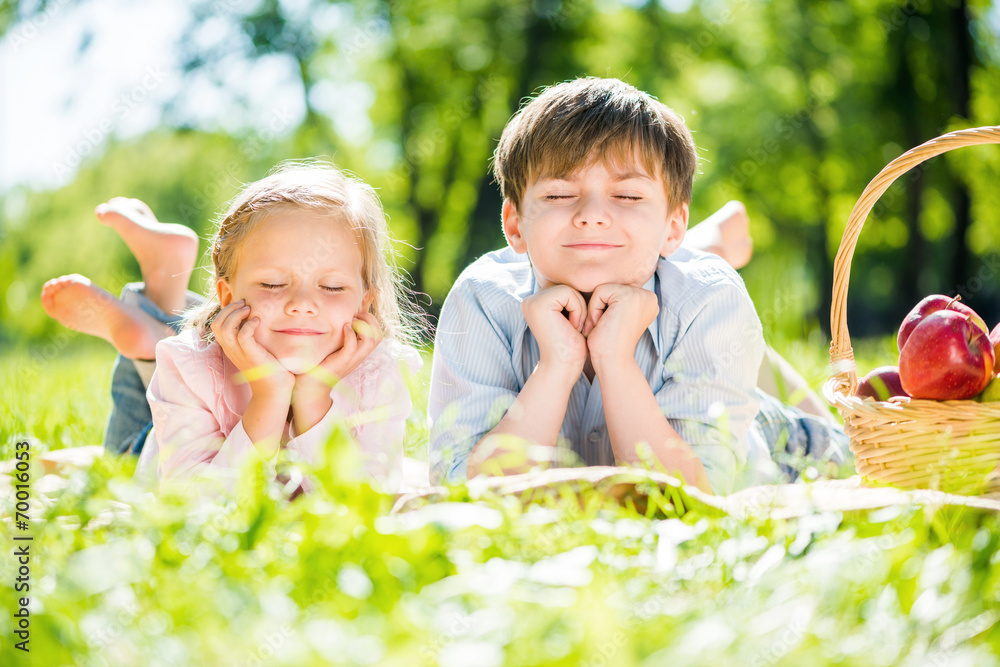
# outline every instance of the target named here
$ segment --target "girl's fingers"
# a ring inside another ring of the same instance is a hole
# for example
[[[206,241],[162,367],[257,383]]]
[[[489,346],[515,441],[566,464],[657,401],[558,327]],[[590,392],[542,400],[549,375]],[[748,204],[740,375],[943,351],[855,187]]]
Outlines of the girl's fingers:
[[[256,331],[260,321],[259,318],[255,317],[244,322],[242,326],[236,334],[236,339],[241,348],[246,352],[254,350],[258,345],[254,337]]]
[[[368,356],[380,343],[382,339],[381,332],[376,325],[374,328],[374,335],[367,337],[359,336],[356,353],[358,361]],[[355,321],[355,325],[359,323]]]
[[[352,357],[359,343],[359,337],[355,334],[354,327],[354,321],[347,323],[345,323],[343,335],[343,344],[341,350],[344,358],[348,358]]]
[[[236,331],[249,314],[249,308],[242,300],[237,302],[233,302],[221,309],[212,322],[211,328],[217,337],[223,336],[230,337],[234,336]]]
[[[376,344],[382,340],[383,334],[374,315],[367,312],[357,314],[351,324],[351,327],[360,340],[373,340]]]

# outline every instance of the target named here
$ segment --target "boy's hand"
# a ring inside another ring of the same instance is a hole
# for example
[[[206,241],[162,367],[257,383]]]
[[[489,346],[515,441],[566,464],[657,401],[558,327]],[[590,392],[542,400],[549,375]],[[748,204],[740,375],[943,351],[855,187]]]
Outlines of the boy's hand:
[[[345,376],[355,369],[381,342],[383,335],[373,314],[365,312],[356,315],[352,321],[344,325],[343,346],[323,359],[318,366],[308,372],[295,376],[293,397],[297,399],[312,396],[329,396],[331,389]]]
[[[557,364],[564,367],[569,371],[575,371],[574,378],[581,372],[587,357],[587,344],[582,332],[586,316],[586,302],[581,294],[567,285],[555,285],[531,295],[522,302],[522,311],[530,330],[538,342],[541,362]]]
[[[592,293],[583,330],[595,369],[602,361],[623,362],[634,359],[635,348],[642,334],[658,315],[659,305],[655,292],[638,287],[607,283],[598,286]]]
[[[237,368],[256,394],[263,391],[268,393],[290,391],[294,384],[294,376],[278,362],[276,358],[255,339],[254,334],[259,324],[259,319],[251,316],[251,310],[244,300],[232,302],[222,309],[213,320],[211,329],[224,352]]]

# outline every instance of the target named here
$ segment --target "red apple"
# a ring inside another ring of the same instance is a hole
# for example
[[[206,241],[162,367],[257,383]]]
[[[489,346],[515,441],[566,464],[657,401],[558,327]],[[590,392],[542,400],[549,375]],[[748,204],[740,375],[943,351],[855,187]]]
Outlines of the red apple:
[[[869,397],[879,401],[885,401],[894,396],[910,396],[901,386],[898,366],[885,366],[874,369],[859,381],[854,395],[860,397]]]
[[[928,314],[911,332],[900,354],[900,378],[903,389],[914,398],[941,400],[954,400],[971,398],[983,390],[991,379],[995,360],[992,344],[987,333],[974,323],[970,316],[948,309]]]
[[[930,295],[921,300],[908,314],[904,319],[899,330],[897,340],[898,348],[901,352],[909,336],[922,319],[934,312],[945,310],[950,310],[970,316],[973,322],[988,334],[989,330],[984,320],[971,308],[960,302],[960,296],[950,297],[943,295]]]

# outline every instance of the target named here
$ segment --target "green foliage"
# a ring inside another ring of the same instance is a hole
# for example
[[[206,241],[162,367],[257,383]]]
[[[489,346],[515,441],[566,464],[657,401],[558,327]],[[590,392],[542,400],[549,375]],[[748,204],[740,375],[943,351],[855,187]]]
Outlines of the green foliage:
[[[0,460],[10,460],[14,452],[14,442],[20,438],[31,437],[43,442],[51,449],[101,444],[105,420],[111,408],[109,386],[114,353],[111,347],[103,343],[86,345],[84,335],[66,331],[51,338],[46,344],[24,349],[6,350],[0,356]]]
[[[832,261],[850,210],[869,178],[905,149],[951,129],[996,123],[1000,113],[997,37],[984,18],[988,3],[827,0],[716,3],[475,0],[464,2],[356,0],[352,2],[256,3],[248,10],[197,3],[194,21],[229,20],[244,38],[199,51],[195,39],[184,42],[186,70],[192,76],[235,58],[289,56],[301,78],[306,114],[286,138],[195,131],[169,124],[141,138],[113,142],[59,190],[3,192],[0,225],[0,446],[8,460],[16,440],[28,436],[36,449],[100,443],[111,354],[105,347],[72,352],[83,339],[45,318],[36,300],[45,279],[80,271],[112,292],[140,276],[123,243],[91,217],[93,206],[117,194],[145,199],[162,220],[182,222],[206,237],[212,217],[243,181],[259,178],[279,159],[328,154],[378,187],[397,235],[413,245],[404,252],[416,286],[439,302],[467,262],[500,244],[498,194],[486,170],[494,142],[521,99],[543,85],[582,75],[621,76],[679,110],[692,128],[704,158],[692,208],[695,221],[733,197],[748,203],[758,256],[743,272],[772,344],[817,386],[824,380]],[[997,515],[920,508],[806,516],[797,520],[735,519],[690,500],[659,503],[655,518],[610,503],[593,492],[524,509],[518,502],[459,486],[446,502],[390,516],[391,500],[341,472],[351,467],[344,441],[333,439],[329,465],[312,472],[316,490],[293,501],[262,470],[252,470],[234,499],[206,506],[179,495],[152,496],[135,483],[129,461],[104,460],[59,485],[33,468],[32,657],[33,664],[329,664],[559,665],[746,664],[756,665],[993,664],[1000,647]],[[883,197],[862,233],[852,273],[852,333],[891,332],[916,298],[932,291],[961,292],[995,321],[1000,154],[994,146],[957,151],[907,175]],[[15,30],[56,3],[0,3],[0,33]],[[895,344],[887,337],[856,345],[859,373],[894,360]],[[427,441],[418,398],[407,436],[411,455]],[[0,663],[13,664],[11,615],[0,615]],[[428,360],[414,395],[425,395]],[[16,530],[6,521],[0,530],[7,545]],[[4,516],[12,516],[13,494],[4,493]],[[363,119],[344,120],[347,105]],[[6,549],[3,571],[16,569]]]
[[[314,490],[289,502],[289,487],[252,464],[232,496],[201,504],[185,492],[150,493],[133,475],[134,459],[102,458],[88,469],[44,476],[38,458],[44,449],[97,442],[107,399],[95,399],[95,377],[105,376],[111,357],[102,347],[90,353],[51,357],[36,349],[2,359],[4,460],[11,461],[16,438],[32,442],[32,520],[27,532],[3,521],[0,540],[31,534],[31,664],[155,664],[606,665],[705,664],[804,665],[993,664],[1000,645],[1000,515],[959,508],[903,507],[848,513],[809,513],[795,520],[728,516],[679,489],[653,498],[645,512],[618,505],[592,490],[564,493],[526,508],[516,498],[496,496],[475,485],[454,487],[440,501],[391,515],[393,500],[356,479],[357,458],[343,432],[336,431],[316,468],[280,462],[281,479],[295,479],[296,470],[310,478]],[[859,343],[859,359],[883,359],[891,340]],[[804,368],[821,367],[824,355],[806,346],[796,348]],[[6,640],[0,646],[0,664],[29,664]],[[15,495],[3,492],[0,511],[13,519]],[[0,614],[0,637],[12,638],[14,618]],[[10,549],[0,559],[5,573],[18,570]],[[39,371],[19,381],[13,369],[33,367]],[[18,609],[15,592],[8,587],[7,609]]]
[[[32,522],[31,664],[163,664],[598,665],[709,664],[802,665],[993,664],[1000,645],[1000,518],[977,511],[907,507],[851,513],[814,513],[795,520],[735,519],[680,493],[680,503],[663,501],[651,517],[587,491],[523,508],[517,499],[456,486],[445,499],[402,514],[388,514],[394,498],[378,493],[344,473],[347,442],[335,436],[327,450],[331,463],[309,473],[316,488],[294,500],[261,469],[250,469],[233,498],[202,504],[178,494],[152,496],[135,483],[128,462],[102,459],[44,496],[35,488],[37,514]],[[5,640],[3,664],[20,664],[19,656]],[[12,637],[12,616],[0,615],[0,634]],[[10,550],[4,550],[4,571],[15,572]],[[9,545],[13,529],[6,521],[0,531]],[[4,494],[4,514],[10,517],[12,501]]]
[[[280,132],[227,136],[173,128],[169,108],[165,126],[148,137],[110,146],[106,153],[83,167],[72,184],[55,192],[4,194],[0,254],[0,337],[29,341],[56,331],[32,303],[43,280],[77,270],[113,291],[135,276],[135,264],[112,234],[91,224],[89,210],[115,193],[145,198],[164,220],[179,220],[205,234],[208,219],[243,179],[259,178],[278,159],[328,154],[378,187],[396,234],[404,241],[404,265],[435,313],[455,277],[470,260],[504,243],[499,224],[500,196],[488,173],[489,158],[502,128],[521,100],[540,87],[581,75],[620,76],[678,109],[692,128],[704,158],[692,208],[694,222],[733,197],[747,202],[758,256],[744,274],[752,296],[763,311],[780,312],[768,334],[787,340],[818,327],[828,330],[833,260],[848,215],[865,185],[885,164],[908,148],[952,129],[996,123],[1000,49],[989,3],[827,0],[716,3],[467,1],[462,3],[310,0],[302,3],[262,2],[246,7],[193,1],[192,32],[208,21],[228,22],[239,37],[228,41],[185,40],[177,46],[187,76],[222,79],[229,59],[288,58],[301,80],[305,116]],[[930,292],[960,293],[990,321],[1000,319],[996,253],[998,150],[987,147],[954,152],[906,175],[881,198],[862,233],[852,268],[851,321],[859,336],[888,333],[916,300]],[[0,22],[44,16],[47,2],[2,7]],[[788,280],[774,286],[775,263]]]

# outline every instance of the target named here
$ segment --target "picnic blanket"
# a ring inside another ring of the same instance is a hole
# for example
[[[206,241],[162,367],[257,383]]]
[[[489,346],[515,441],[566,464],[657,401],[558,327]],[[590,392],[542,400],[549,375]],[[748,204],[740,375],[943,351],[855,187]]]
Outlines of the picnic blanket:
[[[670,499],[670,490],[682,491],[680,502],[697,505],[700,509],[741,518],[787,519],[818,512],[853,512],[895,506],[958,506],[987,511],[1000,511],[1000,497],[954,495],[932,490],[903,490],[887,487],[863,487],[859,476],[838,480],[827,480],[805,483],[766,485],[747,488],[727,496],[713,496],[690,486],[684,486],[675,478],[665,474],[639,468],[596,466],[584,468],[559,468],[512,476],[476,479],[469,482],[471,492],[486,490],[503,495],[517,495],[526,503],[558,495],[565,496],[567,489],[577,494],[585,488],[593,488],[623,503],[630,502],[643,512],[652,489]],[[441,486],[401,494],[393,511],[405,511],[448,496],[448,490]]]
[[[931,490],[903,490],[887,487],[864,487],[858,475],[847,479],[749,487],[727,496],[713,496],[690,486],[684,486],[675,478],[660,472],[628,467],[596,466],[581,468],[556,468],[512,476],[474,479],[468,483],[471,498],[486,493],[516,496],[525,504],[558,497],[579,496],[583,491],[593,489],[620,503],[630,503],[644,513],[651,495],[658,494],[672,503],[686,505],[681,511],[695,507],[703,512],[729,515],[742,519],[757,518],[788,519],[819,512],[856,512],[896,506],[957,507],[986,511],[1000,511],[1000,496],[963,496]],[[73,471],[88,467],[104,453],[100,445],[50,451],[37,457],[43,474],[34,484],[35,497],[44,499],[46,495],[57,493]],[[451,498],[451,491],[445,487],[426,485],[426,466],[418,461],[409,459],[407,466],[408,486],[398,495],[392,512],[405,512]],[[0,491],[9,495],[12,489],[11,473],[15,461],[7,461],[0,468]]]

